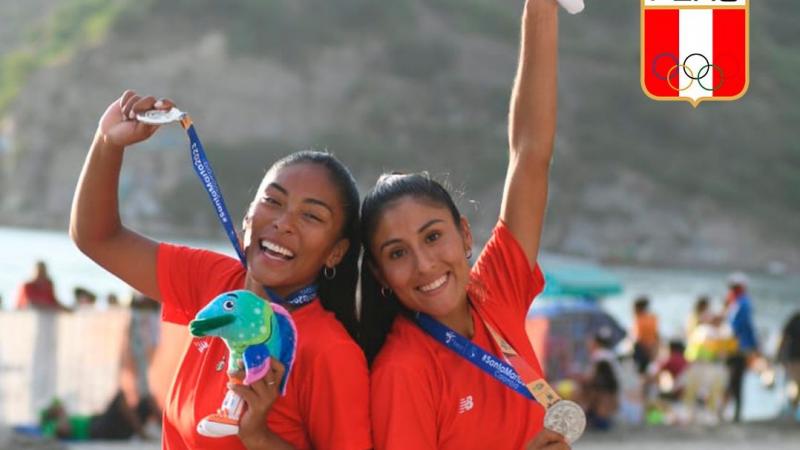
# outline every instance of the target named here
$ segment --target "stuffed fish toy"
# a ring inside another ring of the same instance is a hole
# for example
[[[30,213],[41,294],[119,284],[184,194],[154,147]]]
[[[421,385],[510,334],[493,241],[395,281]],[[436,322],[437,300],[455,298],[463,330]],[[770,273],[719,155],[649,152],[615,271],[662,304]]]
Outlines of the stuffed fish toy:
[[[191,334],[196,337],[213,336],[222,338],[229,350],[228,374],[233,382],[249,385],[263,378],[270,369],[271,358],[277,358],[286,368],[279,384],[279,390],[282,396],[285,392],[286,383],[295,358],[297,342],[297,332],[290,314],[281,306],[262,299],[252,292],[245,290],[238,290],[219,295],[197,313],[194,320],[189,324]],[[197,429],[200,434],[211,437],[219,437],[237,434],[239,417],[242,411],[243,401],[237,394],[229,390],[220,409],[214,414],[208,416],[199,423]],[[244,378],[236,377],[244,368]]]

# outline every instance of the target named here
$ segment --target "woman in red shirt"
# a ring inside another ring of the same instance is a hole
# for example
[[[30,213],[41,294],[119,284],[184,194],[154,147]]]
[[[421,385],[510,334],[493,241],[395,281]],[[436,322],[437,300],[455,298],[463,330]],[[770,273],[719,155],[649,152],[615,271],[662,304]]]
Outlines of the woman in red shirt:
[[[246,260],[246,269],[238,260],[209,251],[155,242],[125,227],[118,216],[117,192],[124,148],[149,138],[158,128],[136,121],[136,114],[152,109],[170,109],[171,102],[127,91],[104,112],[80,178],[73,203],[70,235],[86,255],[144,294],[163,303],[163,320],[186,325],[205,304],[222,292],[245,288],[264,296],[265,287],[271,289],[269,297],[299,300],[298,306],[289,306],[298,331],[298,352],[283,396],[278,396],[277,387],[283,369],[277,361],[264,379],[249,386],[233,387],[247,403],[237,437],[207,438],[195,431],[199,421],[219,408],[228,384],[225,343],[215,338],[197,338],[188,345],[166,400],[163,425],[163,447],[169,449],[371,449],[368,411],[368,374],[365,357],[354,341],[355,315],[354,297],[357,278],[359,197],[353,177],[343,165],[329,154],[316,152],[298,152],[277,162],[268,170],[244,218],[241,239]]]
[[[527,0],[523,14],[522,43],[519,66],[511,102],[509,134],[510,155],[499,220],[483,252],[470,270],[472,236],[467,219],[461,216],[448,192],[425,174],[383,175],[362,203],[362,233],[366,264],[362,268],[363,327],[362,344],[371,362],[371,414],[375,449],[564,449],[569,447],[562,435],[542,428],[544,408],[498,381],[425,333],[414,321],[415,313],[425,313],[494,355],[502,355],[498,344],[492,337],[490,327],[498,332],[535,371],[542,372],[524,329],[524,320],[530,303],[543,286],[543,276],[536,263],[547,195],[547,183],[556,123],[557,6],[554,0]]]

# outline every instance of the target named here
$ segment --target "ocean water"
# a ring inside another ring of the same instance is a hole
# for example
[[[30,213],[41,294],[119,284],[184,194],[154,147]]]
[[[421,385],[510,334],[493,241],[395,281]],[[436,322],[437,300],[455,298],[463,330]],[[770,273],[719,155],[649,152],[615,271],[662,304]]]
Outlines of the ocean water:
[[[3,309],[14,309],[19,284],[32,277],[36,261],[45,261],[56,291],[56,296],[63,304],[70,306],[74,304],[73,290],[77,287],[85,288],[98,295],[98,303],[102,308],[108,295],[113,293],[123,300],[130,296],[133,289],[93,262],[79,251],[69,237],[67,232],[31,230],[18,228],[0,227],[0,294]],[[173,243],[200,246],[233,255],[224,242],[205,242],[169,239]]]

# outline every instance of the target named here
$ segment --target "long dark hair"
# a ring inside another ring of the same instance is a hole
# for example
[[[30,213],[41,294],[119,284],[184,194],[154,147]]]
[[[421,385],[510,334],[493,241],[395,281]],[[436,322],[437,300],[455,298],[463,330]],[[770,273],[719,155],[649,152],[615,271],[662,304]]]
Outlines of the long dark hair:
[[[369,193],[364,197],[361,209],[361,221],[363,256],[361,275],[361,329],[359,342],[370,365],[384,343],[387,335],[398,313],[411,313],[398,300],[393,292],[385,292],[368,265],[378,266],[370,250],[372,241],[383,212],[401,198],[409,197],[447,208],[451,215],[455,224],[459,224],[461,215],[450,194],[441,184],[430,177],[427,172],[409,174],[391,173],[382,175]]]
[[[359,194],[356,182],[348,168],[330,153],[307,150],[293,153],[275,162],[267,173],[272,172],[291,165],[309,163],[324,167],[328,172],[332,181],[338,188],[345,215],[345,220],[339,237],[349,239],[348,250],[338,265],[333,279],[329,279],[323,275],[324,266],[317,277],[318,293],[322,306],[333,313],[355,340],[358,336],[358,322],[356,316],[356,291],[358,279],[358,264],[360,248]]]

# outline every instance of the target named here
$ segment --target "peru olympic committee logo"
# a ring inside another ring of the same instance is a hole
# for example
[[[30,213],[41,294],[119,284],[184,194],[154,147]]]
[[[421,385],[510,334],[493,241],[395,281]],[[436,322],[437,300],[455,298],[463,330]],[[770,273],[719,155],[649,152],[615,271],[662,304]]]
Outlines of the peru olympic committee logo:
[[[749,0],[641,0],[641,86],[646,95],[655,100],[666,101],[686,100],[696,107],[703,101],[726,101],[735,100],[745,95],[749,82]]]

